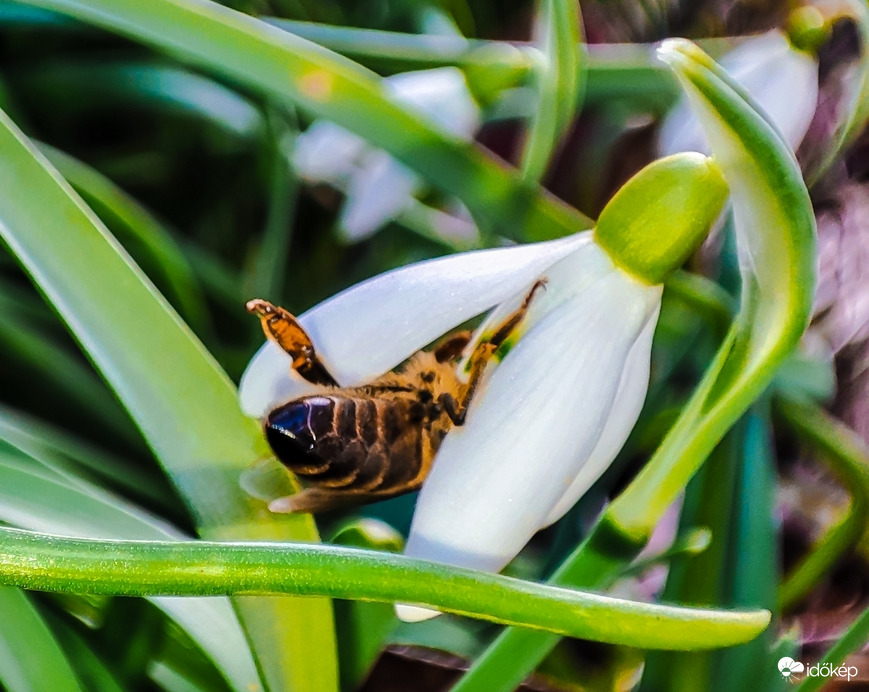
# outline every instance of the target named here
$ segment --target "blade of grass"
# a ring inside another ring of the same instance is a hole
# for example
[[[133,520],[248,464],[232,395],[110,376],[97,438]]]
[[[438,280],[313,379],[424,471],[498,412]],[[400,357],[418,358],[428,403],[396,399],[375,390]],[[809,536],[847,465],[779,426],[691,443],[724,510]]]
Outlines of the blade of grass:
[[[314,116],[330,120],[385,150],[422,175],[426,180],[462,200],[471,212],[498,225],[499,232],[517,239],[533,240],[557,237],[591,227],[592,221],[539,188],[528,184],[474,146],[451,136],[394,99],[372,73],[357,64],[298,37],[230,9],[204,0],[152,0],[147,3],[118,3],[111,0],[35,0],[30,4],[62,12],[172,53],[206,69],[218,72],[272,98],[276,104],[296,104]]]
[[[82,683],[83,687],[89,692],[124,692],[122,687],[104,662],[84,639],[67,623],[63,621],[58,617],[49,617],[47,619],[55,635],[56,640],[62,646]]]
[[[68,92],[75,93],[81,108],[91,109],[103,105],[115,107],[119,105],[133,106],[140,109],[197,119],[204,126],[212,126],[220,131],[221,135],[251,140],[262,135],[263,121],[257,106],[241,94],[213,80],[185,69],[156,62],[111,61],[104,58],[97,60],[72,60],[67,56],[63,61],[43,63],[31,70],[23,69],[16,73],[28,90],[38,90],[41,99],[54,94]]]
[[[25,529],[64,533],[81,537],[108,537],[147,540],[186,540],[186,536],[167,524],[106,491],[80,479],[74,482],[47,467],[42,467],[23,456],[13,455],[0,449],[0,520]],[[243,634],[229,604],[223,599],[186,599],[153,597],[152,602],[183,629],[217,667],[237,691],[244,692],[257,683],[257,674],[254,662],[245,645]]]
[[[772,447],[772,430],[769,418],[769,400],[765,396],[745,415],[745,426],[736,478],[733,526],[728,547],[729,556],[724,572],[727,577],[725,606],[740,608],[750,607],[767,608],[776,620],[779,616],[777,602],[780,562],[775,523],[775,502],[776,482],[774,453]],[[735,692],[747,689],[768,669],[768,652],[773,647],[772,632],[766,632],[753,641],[715,654],[719,674],[715,684],[715,690]]]
[[[0,582],[42,590],[83,592],[122,595],[200,595],[234,593],[287,593],[382,601],[405,600],[496,622],[518,624],[596,640],[646,648],[687,649],[717,648],[750,640],[768,626],[768,611],[714,611],[634,602],[421,561],[394,554],[317,544],[135,541],[112,541],[61,537],[11,529],[0,529]]]
[[[15,373],[27,372],[37,383],[34,388],[43,396],[51,396],[67,405],[78,407],[76,413],[93,419],[107,435],[133,445],[138,443],[136,433],[111,393],[87,366],[51,338],[49,332],[36,328],[28,316],[22,316],[18,310],[5,309],[0,315],[0,347],[5,353],[9,366],[16,368]]]
[[[282,296],[288,261],[288,256],[299,187],[297,179],[290,169],[289,158],[297,131],[277,109],[270,109],[266,118],[268,135],[266,141],[270,170],[269,206],[264,230],[257,251],[255,263],[248,282],[247,296],[270,296],[275,300]]]
[[[268,452],[256,423],[240,414],[235,390],[224,373],[76,194],[10,120],[0,112],[0,190],[0,233],[128,410],[192,512],[200,534],[213,538],[318,539],[311,516],[267,517],[264,507],[244,495],[237,482],[242,469]],[[239,599],[236,604],[268,685],[277,690],[334,689],[338,683],[331,609],[325,600]]]
[[[526,137],[521,158],[521,171],[526,180],[539,181],[544,176],[550,160],[560,140],[570,125],[581,100],[584,86],[584,67],[582,63],[585,52],[583,44],[579,3],[575,0],[542,0],[538,15],[538,43],[541,53],[540,60],[534,73],[537,93],[537,102]]]
[[[745,424],[740,422],[715,449],[707,462],[687,487],[679,524],[682,530],[694,526],[708,527],[713,532],[710,548],[695,556],[686,555],[672,562],[662,597],[664,601],[708,605],[726,603],[727,564],[729,559],[728,544],[731,540],[732,512],[736,496],[740,446],[744,442]],[[712,652],[686,654],[671,652],[654,652],[647,657],[642,680],[641,692],[689,692],[697,689],[712,690],[717,676]]]
[[[139,465],[118,457],[72,435],[25,414],[0,405],[0,438],[23,452],[55,470],[61,472],[68,470],[77,476],[97,480],[100,485],[107,483],[135,497],[143,498],[156,505],[169,509],[168,503],[175,500],[167,486],[159,482]]]
[[[48,160],[108,226],[114,229],[117,237],[129,252],[139,258],[140,262],[156,273],[155,282],[169,289],[168,294],[174,298],[180,312],[187,322],[198,329],[206,321],[207,311],[203,293],[194,274],[182,252],[169,232],[145,209],[107,178],[94,169],[68,154],[41,142],[38,147]]]
[[[535,64],[534,50],[529,43],[488,41],[452,36],[423,35],[304,22],[264,16],[263,21],[360,62],[391,72],[433,68],[451,65],[467,70],[476,68],[483,57],[497,51],[500,57],[499,69],[515,73],[506,80],[515,83],[522,81]],[[662,112],[678,98],[679,89],[669,71],[654,58],[652,46],[632,44],[595,44],[586,47],[586,102],[599,102],[619,98],[640,98]],[[523,115],[532,115],[532,105]]]
[[[82,687],[54,635],[30,600],[30,596],[18,589],[10,587],[0,587],[0,683],[7,692],[32,692],[36,690],[50,690],[60,692],[82,692]]]

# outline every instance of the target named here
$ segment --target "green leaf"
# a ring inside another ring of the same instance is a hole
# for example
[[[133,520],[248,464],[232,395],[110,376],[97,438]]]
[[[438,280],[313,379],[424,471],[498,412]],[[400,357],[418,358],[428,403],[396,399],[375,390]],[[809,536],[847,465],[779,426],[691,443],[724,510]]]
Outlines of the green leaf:
[[[219,542],[113,541],[62,537],[0,528],[0,583],[44,590],[129,595],[211,595],[243,592],[250,594],[286,593],[381,601],[401,600],[493,621],[553,631],[572,636],[645,648],[684,649],[716,648],[751,640],[770,623],[768,611],[716,611],[641,603],[560,588],[378,552],[305,543],[235,543]]]
[[[110,392],[86,364],[57,342],[50,331],[37,325],[38,317],[7,300],[1,299],[4,308],[0,313],[0,347],[5,353],[6,362],[18,373],[22,372],[35,382],[34,387],[42,397],[53,396],[52,406],[60,404],[74,409],[71,419],[78,415],[92,419],[107,438],[116,439],[133,446],[140,443],[136,432]]]
[[[732,528],[724,572],[727,578],[724,606],[740,608],[759,607],[768,609],[778,618],[778,588],[780,557],[775,523],[776,475],[768,399],[764,398],[746,415],[736,481]],[[773,645],[771,631],[752,641],[715,654],[719,672],[715,690],[735,692],[749,688],[763,673],[768,665],[768,654]]]
[[[257,424],[240,413],[234,388],[223,372],[77,195],[9,119],[0,113],[0,187],[5,193],[0,200],[0,233],[129,412],[187,504],[202,535],[217,538],[233,537],[316,540],[317,536],[311,517],[270,518],[262,506],[243,494],[237,481],[242,470],[267,451]],[[315,600],[240,599],[236,604],[269,684],[276,689],[301,689],[317,683],[324,691],[335,687],[337,679],[331,612],[328,602]]]
[[[66,622],[57,617],[53,617],[49,620],[56,639],[67,654],[68,658],[83,686],[89,692],[124,692],[122,687],[105,663],[82,637]]]
[[[582,39],[582,30],[579,3],[575,0],[541,0],[538,16],[537,43],[541,53],[537,68],[534,73],[537,93],[537,103],[527,132],[521,159],[522,174],[527,180],[538,181],[544,176],[550,160],[559,142],[571,124],[575,113],[579,106],[585,82],[582,61],[585,51]]]
[[[592,226],[590,220],[536,187],[527,184],[471,144],[457,140],[394,99],[371,72],[350,61],[298,37],[217,4],[200,0],[151,0],[146,3],[118,3],[111,0],[35,0],[31,4],[62,12],[172,53],[206,69],[216,71],[269,97],[277,104],[295,104],[305,109],[310,115],[332,121],[394,155],[433,184],[462,200],[471,212],[498,225],[499,231],[516,238],[531,240],[562,236]]]
[[[6,453],[0,447],[0,521],[23,528],[83,537],[107,537],[146,540],[162,539],[183,540],[188,538],[174,528],[103,489],[93,486],[85,480],[60,474],[49,466],[40,466],[25,457]],[[235,616],[228,603],[220,599],[178,599],[154,597],[153,603],[182,627],[223,673],[236,690],[243,691],[257,683],[258,675]]]
[[[185,69],[156,62],[72,60],[67,57],[61,61],[42,64],[31,72],[24,71],[27,90],[37,89],[49,96],[69,92],[76,94],[77,102],[90,109],[100,105],[117,106],[119,102],[140,109],[185,116],[199,124],[210,125],[218,129],[222,135],[237,138],[252,139],[261,135],[264,125],[262,116],[256,105],[242,95],[213,80]]]
[[[169,503],[175,501],[175,497],[164,483],[159,482],[139,464],[120,458],[68,433],[22,413],[0,405],[0,438],[29,456],[61,474],[67,473],[99,484],[121,489],[132,497],[143,498],[154,505],[170,510]]]
[[[30,596],[15,588],[0,586],[0,683],[7,692],[32,692],[36,690],[50,690],[60,692],[79,692],[83,690],[54,635],[30,600]]]
[[[185,257],[173,238],[150,213],[107,178],[94,169],[75,158],[46,144],[39,144],[40,149],[47,159],[106,224],[113,228],[118,239],[130,253],[136,256],[141,264],[151,272],[152,277],[176,303],[180,312],[187,322],[197,327],[203,324],[207,313],[203,293]]]

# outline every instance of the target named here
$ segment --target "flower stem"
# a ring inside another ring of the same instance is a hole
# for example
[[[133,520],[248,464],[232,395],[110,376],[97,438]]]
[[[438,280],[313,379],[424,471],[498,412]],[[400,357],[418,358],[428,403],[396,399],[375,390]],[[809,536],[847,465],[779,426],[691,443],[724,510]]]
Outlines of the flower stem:
[[[68,538],[4,528],[0,530],[0,583],[41,590],[82,592],[131,596],[166,595],[274,594],[317,595],[376,601],[404,600],[496,622],[548,630],[561,634],[644,648],[690,649],[726,646],[751,640],[769,624],[769,611],[718,611],[639,603],[420,561],[389,553],[314,544],[262,543],[129,541]]]

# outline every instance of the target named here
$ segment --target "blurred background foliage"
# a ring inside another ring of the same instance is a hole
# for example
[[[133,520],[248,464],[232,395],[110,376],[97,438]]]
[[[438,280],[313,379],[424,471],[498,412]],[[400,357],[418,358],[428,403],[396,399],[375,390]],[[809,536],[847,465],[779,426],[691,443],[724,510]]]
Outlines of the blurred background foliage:
[[[501,242],[484,228],[480,238],[440,239],[425,215],[404,214],[367,239],[351,244],[335,228],[342,195],[325,185],[305,184],[293,170],[295,138],[311,123],[306,114],[276,105],[218,73],[199,70],[132,42],[51,12],[0,0],[0,105],[85,199],[235,382],[263,338],[258,323],[243,310],[246,299],[264,297],[298,313],[353,283],[394,267],[476,245]],[[780,391],[820,399],[855,432],[846,451],[818,442],[818,430],[797,407],[779,411],[764,399],[724,442],[688,492],[680,543],[626,575],[617,588],[630,596],[719,605],[761,605],[775,599],[780,577],[846,514],[849,493],[857,506],[869,421],[867,410],[869,331],[866,224],[869,217],[869,139],[860,135],[811,185],[820,229],[821,304],[805,357],[779,376]],[[190,517],[125,411],[5,247],[0,252],[0,521],[46,530],[79,520],[92,528],[129,520],[147,536],[194,534]],[[9,690],[230,689],[225,672],[164,609],[147,600],[26,593],[4,588],[0,594],[0,680]],[[675,83],[643,52],[627,55],[624,70],[590,69],[583,104],[542,179],[548,189],[592,218],[622,182],[655,157],[654,139],[661,116],[679,96]],[[669,295],[656,338],[649,403],[623,454],[601,481],[559,524],[543,532],[509,568],[509,574],[545,578],[580,540],[590,520],[656,447],[720,342],[730,299],[725,291],[707,314]],[[397,625],[390,606],[336,602],[342,688],[374,690],[444,690],[498,633],[495,626],[448,616],[415,626]],[[536,5],[528,1],[264,0],[225,4],[255,16],[344,27],[522,42],[532,37]],[[793,5],[781,0],[664,1],[584,0],[581,11],[593,69],[606,55],[598,44],[649,43],[674,35],[711,39],[709,50],[720,53],[739,36],[785,25]],[[779,632],[792,632],[778,651],[818,657],[862,609],[869,595],[864,499],[848,540],[864,537],[832,567],[808,579],[809,588],[783,603],[783,617],[760,646],[771,647]],[[527,690],[631,689],[637,680],[642,654],[622,648],[564,640],[526,684]],[[811,129],[798,154],[810,174],[829,148],[848,80],[863,55],[858,24],[843,18],[820,47],[821,98]],[[332,542],[397,550],[408,527],[414,500],[411,496],[317,519],[321,535]],[[734,650],[691,661],[653,658],[647,668],[649,690],[714,689],[669,676],[680,665],[726,689],[745,689],[735,676],[773,673],[774,653],[751,660]],[[519,163],[528,96],[519,91],[487,105],[478,141],[507,162]],[[732,289],[732,248],[707,246],[690,267]],[[418,66],[413,60],[348,49],[348,54],[386,76]],[[340,33],[290,23],[285,26],[340,50]],[[722,528],[727,537],[711,544],[690,532],[697,527]],[[441,194],[426,192],[423,201],[437,208],[449,206]],[[869,680],[869,658],[857,653],[857,664]],[[676,511],[661,531],[677,533]],[[766,500],[752,504],[739,501],[755,493]],[[838,468],[830,458],[854,462]],[[822,336],[830,349],[813,346]]]

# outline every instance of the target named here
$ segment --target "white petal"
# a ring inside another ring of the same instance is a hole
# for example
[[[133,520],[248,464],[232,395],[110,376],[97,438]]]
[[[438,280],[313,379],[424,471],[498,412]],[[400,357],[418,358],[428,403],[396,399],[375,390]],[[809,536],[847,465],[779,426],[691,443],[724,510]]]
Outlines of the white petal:
[[[584,248],[546,270],[547,290],[532,306],[545,314],[528,317],[535,322],[496,369],[473,401],[465,426],[448,434],[420,494],[406,550],[406,555],[495,572],[512,559],[544,522],[596,446],[613,403],[628,354],[659,301],[660,288],[643,285],[616,269],[595,244],[596,257]],[[546,294],[558,296],[552,305],[544,306]],[[571,294],[569,287],[585,284]]]
[[[419,606],[404,604],[395,604],[395,610],[396,616],[404,622],[413,623],[424,621],[443,614],[439,611]]]
[[[454,67],[444,67],[435,69],[403,73],[388,78],[384,81],[400,100],[417,108],[421,114],[440,125],[452,134],[469,139],[480,125],[480,109],[473,99],[462,71]]]
[[[456,254],[403,267],[365,281],[323,302],[300,317],[300,321],[311,337],[320,355],[335,378],[343,386],[357,385],[371,380],[396,366],[413,353],[467,320],[503,301],[530,283],[550,265],[591,241],[591,233],[581,233],[562,239],[541,243]],[[290,371],[290,358],[269,341],[254,357],[242,377],[240,391],[241,408],[249,415],[261,417],[277,405],[305,393],[304,387],[311,387]]]
[[[320,121],[313,124],[297,138],[293,156],[293,164],[301,177],[313,182],[322,182],[343,188],[356,167],[355,161],[365,149],[367,145],[363,139],[339,126],[329,122]]]
[[[412,201],[412,197],[421,184],[419,177],[405,166],[383,151],[373,150],[366,153],[358,170],[351,176],[346,192],[347,196],[339,220],[340,227],[347,240],[357,241],[369,236],[404,210]]]
[[[725,55],[720,64],[736,81],[746,89],[771,122],[776,126],[792,149],[796,149],[805,135],[816,109],[818,92],[818,62],[805,53],[794,49],[781,31],[774,30],[748,40]],[[663,122],[659,136],[659,150],[663,156],[684,151],[697,151],[709,154],[709,148],[699,123],[684,98]]]
[[[623,446],[635,424],[644,403],[648,388],[652,339],[656,328],[659,311],[656,307],[630,351],[613,405],[597,445],[565,493],[546,518],[544,526],[554,523],[570,509],[608,467]]]

